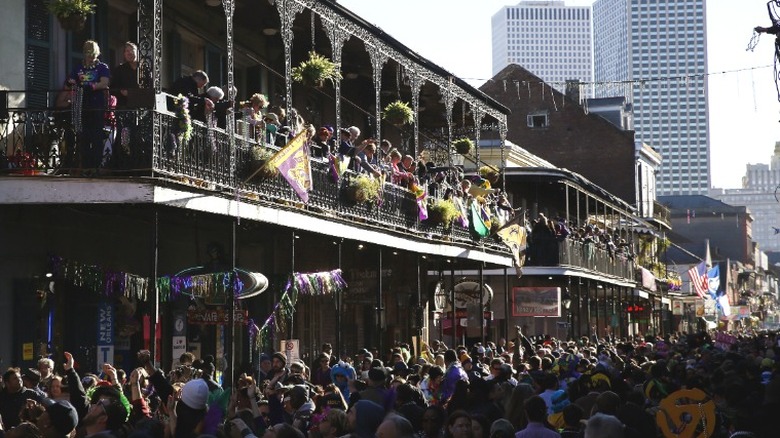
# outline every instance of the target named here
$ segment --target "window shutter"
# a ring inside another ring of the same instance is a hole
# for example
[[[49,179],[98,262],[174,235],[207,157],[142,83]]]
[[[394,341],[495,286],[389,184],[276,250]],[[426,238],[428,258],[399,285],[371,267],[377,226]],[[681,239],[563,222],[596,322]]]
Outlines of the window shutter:
[[[48,103],[47,93],[51,86],[52,75],[51,44],[51,17],[48,11],[44,0],[28,0],[26,4],[26,37],[25,68],[26,80],[25,87],[27,91],[27,107],[46,107]]]

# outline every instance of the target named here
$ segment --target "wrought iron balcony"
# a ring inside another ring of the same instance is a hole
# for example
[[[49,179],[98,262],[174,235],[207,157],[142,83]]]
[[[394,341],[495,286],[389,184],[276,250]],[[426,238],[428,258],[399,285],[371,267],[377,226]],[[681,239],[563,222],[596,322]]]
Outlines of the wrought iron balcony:
[[[202,123],[193,120],[191,140],[185,144],[179,140],[180,119],[169,113],[150,110],[114,110],[115,125],[101,130],[102,146],[106,151],[103,167],[98,170],[81,168],[80,145],[87,133],[75,133],[69,111],[21,108],[10,110],[6,117],[0,118],[0,175],[50,175],[64,178],[88,175],[97,178],[116,178],[138,176],[151,176],[198,190],[207,190],[218,196],[238,196],[245,201],[304,211],[308,214],[322,215],[336,221],[414,236],[421,239],[453,242],[483,247],[501,253],[509,253],[504,245],[491,238],[473,241],[467,229],[456,225],[446,230],[440,225],[434,226],[419,220],[415,194],[405,188],[388,182],[383,185],[381,203],[356,203],[345,196],[345,189],[355,174],[348,170],[337,182],[332,176],[329,162],[321,158],[312,158],[312,187],[308,204],[303,204],[288,183],[279,175],[268,177],[258,173],[252,176],[258,164],[253,158],[258,148],[273,153],[280,148],[240,134],[242,123],[237,121],[239,134],[234,135],[232,144],[224,129],[207,127]]]
[[[635,274],[635,263],[623,254],[613,253],[598,247],[592,243],[585,243],[568,239],[561,240],[553,239],[537,239],[529,244],[527,253],[528,257],[526,265],[531,266],[567,266],[583,268],[604,274],[626,279],[634,282]]]

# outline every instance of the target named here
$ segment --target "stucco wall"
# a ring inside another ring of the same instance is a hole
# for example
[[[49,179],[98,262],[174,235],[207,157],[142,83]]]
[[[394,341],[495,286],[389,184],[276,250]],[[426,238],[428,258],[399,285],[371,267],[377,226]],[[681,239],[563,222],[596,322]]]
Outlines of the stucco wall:
[[[0,16],[0,27],[3,31],[3,38],[0,44],[0,57],[3,61],[0,65],[0,89],[7,89],[20,90],[24,88],[25,80],[24,44],[25,40],[25,0],[4,0],[3,12]]]

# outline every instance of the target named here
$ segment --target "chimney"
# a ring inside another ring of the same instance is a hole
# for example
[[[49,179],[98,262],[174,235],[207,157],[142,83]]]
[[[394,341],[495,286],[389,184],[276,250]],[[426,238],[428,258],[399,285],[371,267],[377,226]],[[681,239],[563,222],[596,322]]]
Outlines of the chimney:
[[[580,102],[580,79],[574,79],[572,80],[566,80],[565,96],[579,106]]]

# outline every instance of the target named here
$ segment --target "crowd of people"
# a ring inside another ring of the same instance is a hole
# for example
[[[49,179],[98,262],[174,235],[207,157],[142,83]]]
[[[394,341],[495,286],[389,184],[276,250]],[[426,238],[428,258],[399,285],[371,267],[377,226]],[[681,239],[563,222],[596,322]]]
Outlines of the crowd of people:
[[[33,369],[10,368],[3,374],[0,409],[2,435],[10,437],[85,437],[98,436],[124,438],[207,437],[418,437],[422,438],[579,437],[592,438],[681,436],[688,437],[776,437],[774,418],[780,410],[780,371],[775,361],[780,353],[780,335],[770,332],[748,332],[728,337],[729,342],[719,342],[706,333],[623,339],[584,337],[566,342],[549,336],[525,337],[519,330],[517,339],[449,348],[435,339],[415,356],[407,344],[398,344],[385,355],[368,349],[338,357],[326,343],[310,365],[281,353],[262,354],[255,370],[236,375],[232,387],[223,387],[215,378],[214,357],[198,360],[190,353],[183,354],[168,374],[153,364],[148,351],[138,352],[138,366],[128,374],[105,363],[100,374],[79,375],[73,356],[66,352],[61,367],[46,357]]]
[[[604,250],[611,260],[618,258],[626,260],[634,260],[635,256],[632,248],[619,229],[603,229],[597,225],[589,224],[578,226],[572,222],[567,222],[563,217],[548,218],[543,214],[539,214],[538,218],[528,223],[529,247],[528,252],[530,265],[558,265],[558,242],[568,240],[577,243],[581,249],[585,260],[592,261],[596,250]]]

